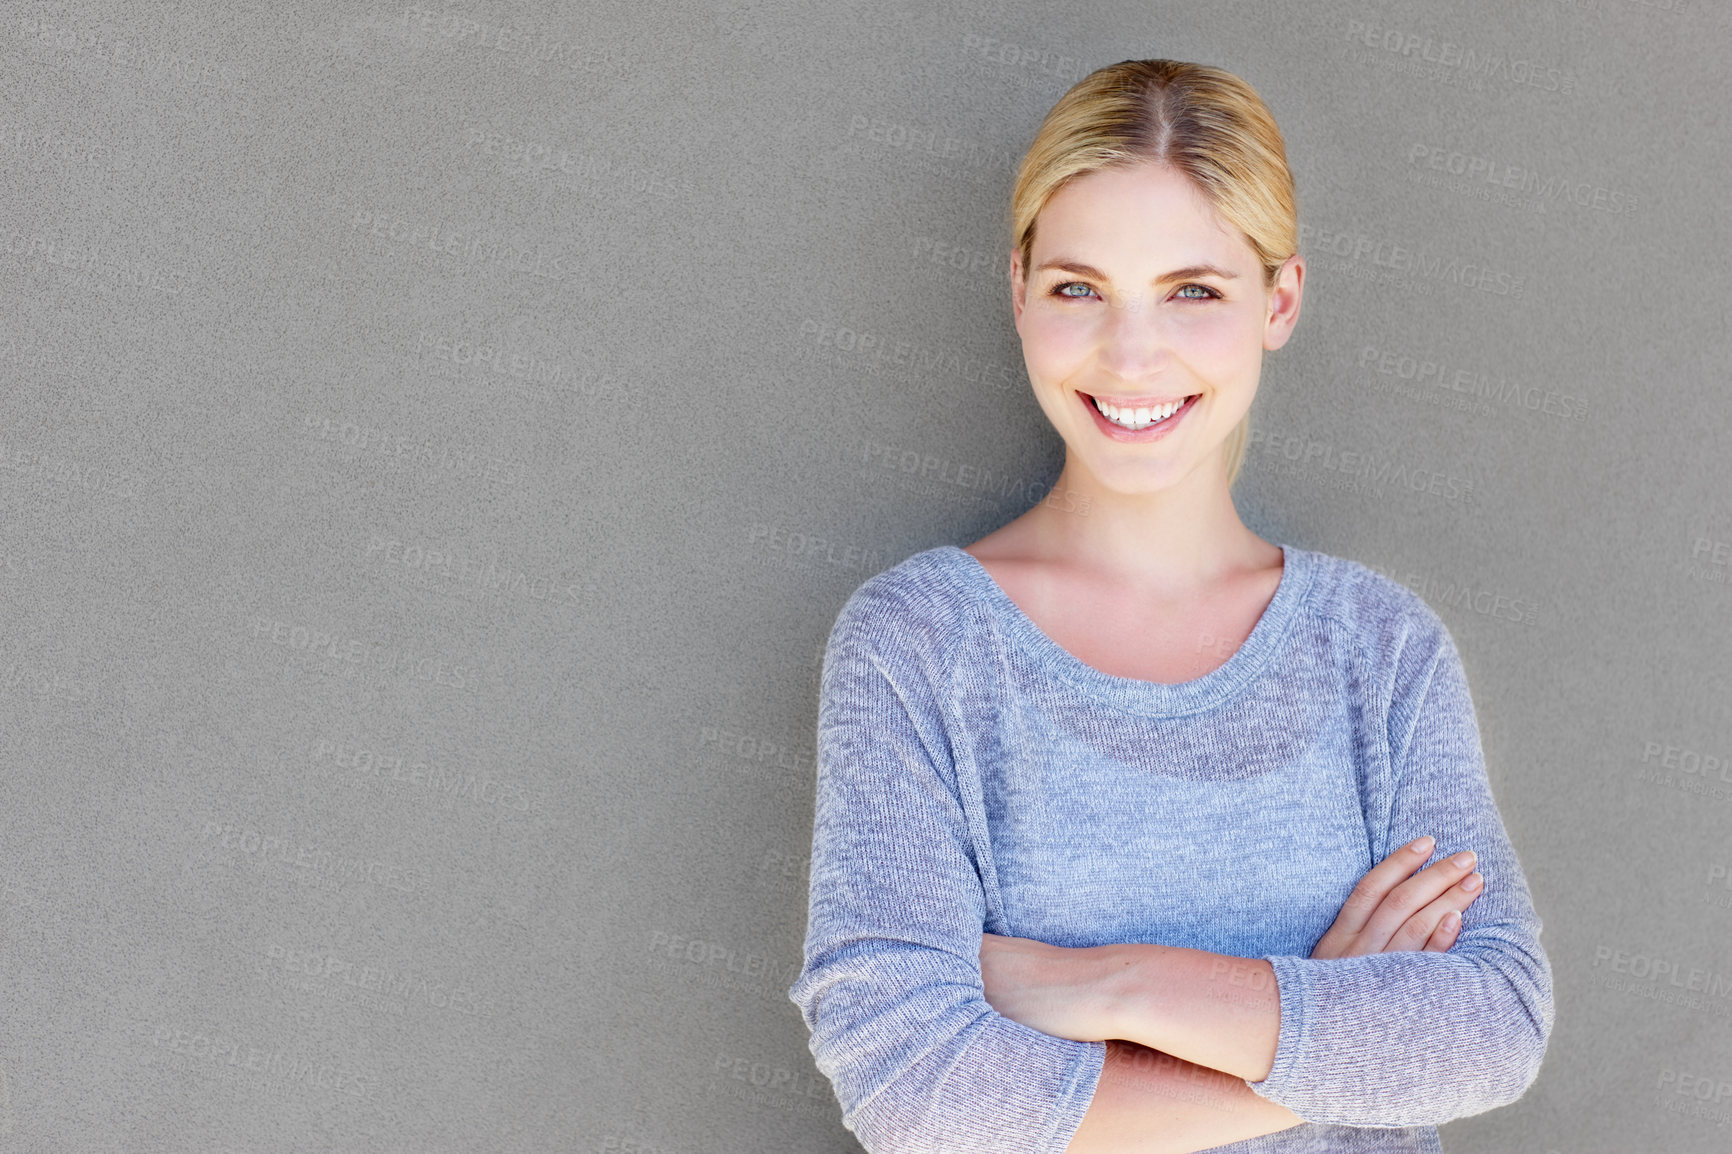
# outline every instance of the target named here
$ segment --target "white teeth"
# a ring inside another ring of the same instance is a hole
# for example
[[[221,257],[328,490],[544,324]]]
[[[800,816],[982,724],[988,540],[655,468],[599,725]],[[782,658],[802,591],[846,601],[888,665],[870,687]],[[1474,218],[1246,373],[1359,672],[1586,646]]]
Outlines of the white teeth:
[[[1169,417],[1186,403],[1183,399],[1153,408],[1141,407],[1134,409],[1123,409],[1101,401],[1099,398],[1092,398],[1096,408],[1113,423],[1130,430],[1140,430]]]

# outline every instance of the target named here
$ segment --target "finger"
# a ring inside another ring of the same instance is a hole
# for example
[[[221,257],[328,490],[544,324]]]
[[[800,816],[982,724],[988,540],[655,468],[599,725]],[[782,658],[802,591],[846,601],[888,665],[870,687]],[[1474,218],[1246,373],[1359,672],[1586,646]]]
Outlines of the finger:
[[[1461,914],[1456,911],[1450,911],[1442,917],[1423,949],[1432,952],[1446,952],[1453,944],[1461,926]]]
[[[1459,884],[1451,887],[1436,899],[1410,917],[1391,938],[1388,950],[1414,950],[1427,949],[1444,927],[1445,919],[1452,915],[1459,915],[1483,891],[1483,879],[1475,874],[1482,884],[1471,890],[1464,890]],[[1454,929],[1450,933],[1450,944],[1453,944]]]
[[[1350,942],[1363,931],[1368,922],[1392,890],[1422,864],[1432,849],[1433,841],[1428,837],[1404,846],[1388,856],[1362,877],[1348,897],[1330,930],[1322,941],[1338,946]]]
[[[1443,859],[1396,886],[1388,895],[1369,920],[1359,936],[1363,939],[1369,939],[1375,950],[1382,950],[1410,918],[1470,875],[1477,860],[1468,851],[1466,864],[1457,860],[1465,855],[1459,854]]]

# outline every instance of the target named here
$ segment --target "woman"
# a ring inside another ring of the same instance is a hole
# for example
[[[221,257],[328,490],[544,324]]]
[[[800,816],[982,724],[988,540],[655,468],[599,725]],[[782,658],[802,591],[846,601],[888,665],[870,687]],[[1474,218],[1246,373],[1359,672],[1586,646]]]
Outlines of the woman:
[[[824,658],[818,732],[818,783],[804,968],[791,990],[850,1127],[870,1151],[1441,1151],[1435,1124],[1514,1102],[1535,1078],[1553,1023],[1551,976],[1528,889],[1491,795],[1462,664],[1443,622],[1412,592],[1354,562],[1257,538],[1230,500],[1265,351],[1282,347],[1297,321],[1304,272],[1284,143],[1266,107],[1246,83],[1218,69],[1156,59],[1123,62],[1085,77],[1049,112],[1019,171],[1012,196],[1012,305],[1036,399],[1066,444],[1061,493],[971,546],[927,549],[863,583],[839,613]]]

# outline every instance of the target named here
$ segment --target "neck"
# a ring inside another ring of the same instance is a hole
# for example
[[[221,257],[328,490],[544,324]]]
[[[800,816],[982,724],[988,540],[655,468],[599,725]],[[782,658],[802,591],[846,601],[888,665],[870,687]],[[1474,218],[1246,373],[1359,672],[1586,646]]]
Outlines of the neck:
[[[1110,488],[1069,458],[1054,487],[1055,501],[1037,505],[1026,517],[1026,532],[1020,551],[1044,561],[1084,569],[1156,596],[1178,601],[1208,593],[1231,576],[1271,565],[1272,546],[1245,527],[1231,499],[1223,455],[1217,455],[1168,488],[1153,492],[1129,493]]]

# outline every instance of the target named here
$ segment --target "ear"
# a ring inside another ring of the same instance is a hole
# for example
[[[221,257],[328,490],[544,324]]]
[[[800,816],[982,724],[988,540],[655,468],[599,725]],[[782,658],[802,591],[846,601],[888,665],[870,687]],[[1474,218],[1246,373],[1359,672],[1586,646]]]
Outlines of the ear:
[[[1010,273],[1012,305],[1015,326],[1020,335],[1021,329],[1021,321],[1026,302],[1026,284],[1022,266],[1020,249],[1013,247],[1011,254]]]
[[[1289,339],[1296,324],[1300,311],[1305,270],[1305,263],[1302,256],[1295,254],[1284,263],[1268,296],[1268,314],[1265,325],[1264,348],[1271,351],[1280,349]]]

